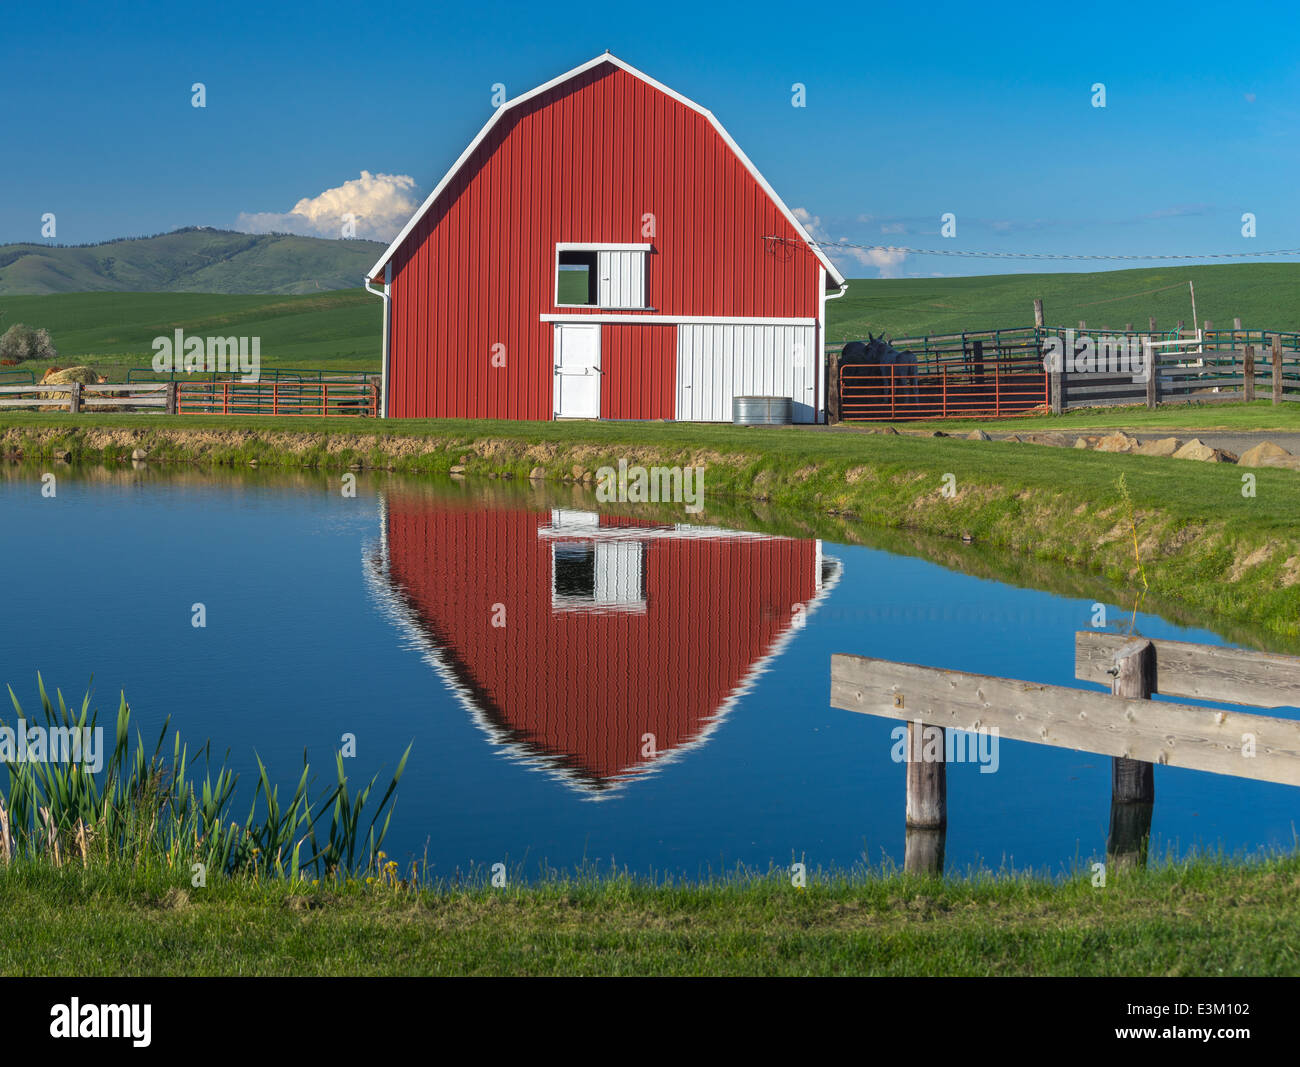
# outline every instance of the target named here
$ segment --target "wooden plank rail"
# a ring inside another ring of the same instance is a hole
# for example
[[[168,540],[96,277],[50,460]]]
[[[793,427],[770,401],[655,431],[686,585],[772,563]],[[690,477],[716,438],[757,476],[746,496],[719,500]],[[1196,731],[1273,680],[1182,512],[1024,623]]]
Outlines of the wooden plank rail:
[[[1258,707],[1300,707],[1300,658],[1248,650],[1152,639],[1156,659],[1155,692],[1163,695]],[[1116,654],[1130,638],[1112,633],[1084,630],[1076,632],[1075,678],[1110,686],[1112,677],[1109,672]]]
[[[969,731],[997,729],[1000,737],[1191,769],[1300,786],[1300,721],[1239,712],[1153,701],[844,654],[834,654],[831,661],[831,705],[845,710]],[[1254,736],[1255,756],[1242,755],[1244,734]]]

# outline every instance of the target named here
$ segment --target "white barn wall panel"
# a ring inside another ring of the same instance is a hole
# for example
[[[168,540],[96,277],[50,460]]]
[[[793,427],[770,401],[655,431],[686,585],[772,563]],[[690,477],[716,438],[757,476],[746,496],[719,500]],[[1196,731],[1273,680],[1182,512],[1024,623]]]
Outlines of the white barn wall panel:
[[[818,354],[815,325],[681,324],[677,329],[676,419],[682,421],[731,422],[732,401],[735,396],[782,396],[792,398],[795,423],[816,422]]]

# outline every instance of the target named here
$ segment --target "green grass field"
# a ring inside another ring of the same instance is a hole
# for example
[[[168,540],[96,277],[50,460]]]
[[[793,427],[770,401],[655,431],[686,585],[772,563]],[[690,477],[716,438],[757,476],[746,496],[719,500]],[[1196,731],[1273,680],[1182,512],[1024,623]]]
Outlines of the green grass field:
[[[17,322],[49,329],[62,366],[89,362],[112,380],[124,380],[126,368],[148,368],[153,355],[152,342],[156,336],[171,336],[178,327],[189,335],[260,336],[263,368],[293,368],[380,371],[382,301],[360,288],[305,296],[106,292],[0,297],[0,331]],[[38,380],[45,365],[25,364],[16,369],[34,369]]]
[[[933,880],[890,874],[813,878],[802,891],[778,875],[710,884],[655,886],[622,878],[557,878],[535,886],[451,888],[419,891],[354,884],[339,889],[220,879],[199,890],[173,873],[23,864],[0,872],[0,974],[29,976],[232,975],[964,975],[1203,976],[1300,974],[1294,931],[1300,923],[1300,861],[1291,856],[1238,865],[1211,859],[1160,867],[1150,872],[1110,872],[1104,889],[1082,876],[1063,882],[1027,877]]]
[[[1245,263],[1207,266],[1146,268],[1088,273],[1002,275],[933,279],[851,280],[846,296],[828,303],[828,341],[833,342],[862,337],[869,331],[904,336],[1033,325],[1033,299],[1043,298],[1046,323],[1055,326],[1076,326],[1082,319],[1093,329],[1122,330],[1127,323],[1145,330],[1150,316],[1156,316],[1158,329],[1173,329],[1180,319],[1192,325],[1188,280],[1195,283],[1198,318],[1211,320],[1217,328],[1231,328],[1233,317],[1241,317],[1244,328],[1300,330],[1300,305],[1294,297],[1300,290],[1300,263]]]
[[[1075,325],[1081,318],[1094,327],[1120,329],[1129,321],[1144,327],[1151,314],[1162,328],[1172,328],[1179,319],[1192,322],[1186,280],[1195,280],[1199,316],[1226,328],[1237,315],[1247,327],[1300,330],[1300,264],[1265,263],[1179,268],[1166,267],[1093,273],[1016,275],[906,280],[853,280],[845,297],[827,303],[828,337],[832,343],[882,331],[897,336],[1033,324],[1032,300],[1042,296],[1050,324]],[[360,288],[305,296],[248,296],[178,293],[103,292],[0,297],[0,330],[16,322],[49,329],[63,365],[87,362],[106,371],[149,364],[152,339],[182,327],[187,333],[261,336],[264,367],[378,372],[381,340],[381,302]]]
[[[1290,402],[1274,405],[1268,399],[1247,404],[1238,402],[1167,404],[1150,411],[1144,406],[1095,408],[1070,411],[1060,414],[997,419],[979,418],[900,422],[895,425],[906,430],[927,432],[937,430],[952,433],[967,433],[976,428],[996,433],[1093,431],[1099,429],[1118,428],[1151,432],[1180,430],[1265,431],[1300,432],[1300,403]],[[857,423],[852,425],[867,428],[874,424]]]

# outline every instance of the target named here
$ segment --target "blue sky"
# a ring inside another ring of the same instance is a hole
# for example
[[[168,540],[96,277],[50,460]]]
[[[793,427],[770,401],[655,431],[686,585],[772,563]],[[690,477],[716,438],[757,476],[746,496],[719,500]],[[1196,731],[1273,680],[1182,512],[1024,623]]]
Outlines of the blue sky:
[[[777,4],[611,6],[609,13],[538,4],[437,5],[68,4],[8,6],[0,39],[0,125],[7,149],[0,170],[0,242],[40,240],[42,214],[55,212],[58,243],[78,243],[197,225],[254,229],[325,193],[387,196],[388,207],[423,197],[490,115],[493,83],[516,95],[607,49],[712,110],[786,201],[816,219],[819,234],[852,242],[934,248],[1109,254],[1247,252],[1300,248],[1300,63],[1287,60],[1300,28],[1300,5],[1246,2],[1217,13],[1172,3],[1001,6],[908,4],[817,6]],[[896,276],[1099,268],[1097,263],[973,260],[909,255],[883,268]],[[849,276],[877,277],[881,266],[849,258],[841,262]],[[362,186],[361,172],[412,178],[401,186]],[[938,235],[944,212],[957,216],[956,238]],[[194,82],[206,85],[207,107],[190,106]],[[1257,216],[1257,237],[1240,234],[1245,211]],[[790,106],[795,82],[806,85],[806,108]],[[1106,108],[1091,106],[1095,82],[1106,84]]]

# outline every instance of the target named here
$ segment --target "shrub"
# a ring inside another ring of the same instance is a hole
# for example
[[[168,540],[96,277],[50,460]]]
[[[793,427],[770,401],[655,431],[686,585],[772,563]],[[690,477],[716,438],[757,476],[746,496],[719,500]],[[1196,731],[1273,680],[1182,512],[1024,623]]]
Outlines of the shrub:
[[[35,329],[17,322],[0,337],[0,359],[20,362],[30,360],[52,360],[57,358],[57,352],[46,329]]]

